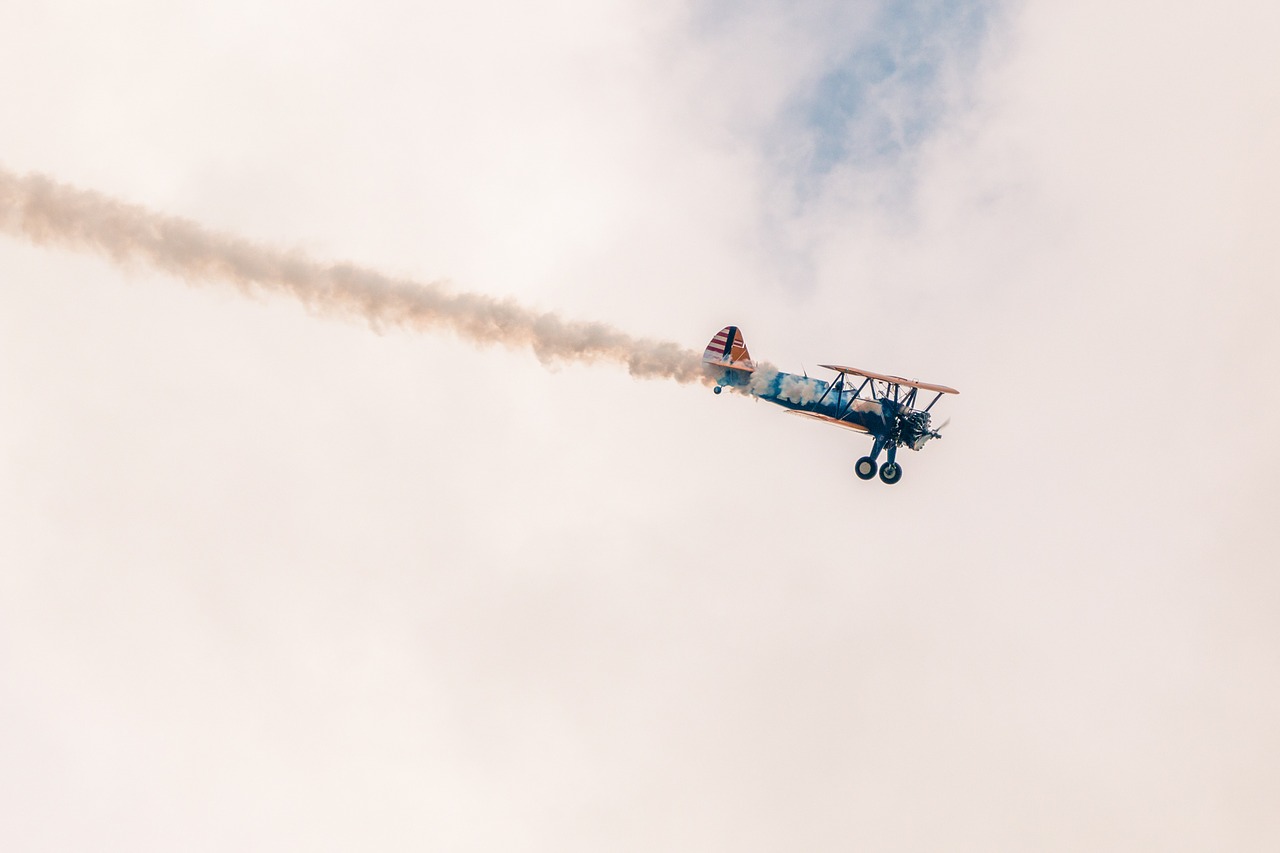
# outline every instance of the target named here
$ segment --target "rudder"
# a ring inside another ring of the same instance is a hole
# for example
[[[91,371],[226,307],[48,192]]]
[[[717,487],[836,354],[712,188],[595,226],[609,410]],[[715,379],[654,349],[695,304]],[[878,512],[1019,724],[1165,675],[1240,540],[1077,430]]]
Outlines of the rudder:
[[[740,330],[735,326],[727,326],[712,338],[703,354],[703,363],[748,372],[754,371],[755,367],[743,340]]]

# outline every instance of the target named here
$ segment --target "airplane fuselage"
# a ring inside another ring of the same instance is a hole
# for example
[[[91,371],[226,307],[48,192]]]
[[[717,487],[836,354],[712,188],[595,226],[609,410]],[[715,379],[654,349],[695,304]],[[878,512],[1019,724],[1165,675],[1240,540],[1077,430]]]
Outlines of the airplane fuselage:
[[[877,401],[855,397],[856,388],[840,382],[834,383],[819,379],[782,372],[771,373],[761,367],[750,373],[732,368],[724,368],[716,379],[718,385],[734,388],[757,398],[794,411],[810,412],[832,418],[873,435],[882,435],[888,432],[890,414],[897,405],[888,398]]]

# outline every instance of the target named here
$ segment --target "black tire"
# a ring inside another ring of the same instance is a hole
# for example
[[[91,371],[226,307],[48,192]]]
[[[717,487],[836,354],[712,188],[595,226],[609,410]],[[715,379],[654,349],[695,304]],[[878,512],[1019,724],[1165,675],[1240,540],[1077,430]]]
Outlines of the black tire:
[[[886,462],[880,467],[879,474],[881,481],[887,484],[895,484],[901,479],[902,473],[902,467],[896,463],[890,463]]]
[[[713,388],[714,393],[718,395],[721,394],[723,389],[722,386],[717,385]]]
[[[871,480],[876,474],[876,465],[870,456],[859,458],[855,464],[855,472],[858,477],[863,480]]]

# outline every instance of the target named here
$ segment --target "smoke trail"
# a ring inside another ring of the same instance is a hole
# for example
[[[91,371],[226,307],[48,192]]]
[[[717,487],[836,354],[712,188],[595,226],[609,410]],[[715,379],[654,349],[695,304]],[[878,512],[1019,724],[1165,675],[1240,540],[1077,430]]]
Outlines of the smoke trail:
[[[141,263],[192,282],[224,281],[247,291],[258,290],[288,294],[321,313],[362,319],[377,329],[396,325],[422,331],[444,329],[476,344],[499,344],[512,348],[530,347],[542,362],[612,362],[625,365],[634,377],[672,379],[682,383],[706,381],[698,353],[668,342],[636,338],[606,324],[564,320],[554,313],[534,311],[515,302],[472,293],[449,292],[438,284],[393,279],[375,271],[345,263],[323,264],[295,252],[284,252],[206,229],[193,222],[57,182],[38,174],[20,176],[0,168],[0,231],[41,243],[99,252],[121,267]]]

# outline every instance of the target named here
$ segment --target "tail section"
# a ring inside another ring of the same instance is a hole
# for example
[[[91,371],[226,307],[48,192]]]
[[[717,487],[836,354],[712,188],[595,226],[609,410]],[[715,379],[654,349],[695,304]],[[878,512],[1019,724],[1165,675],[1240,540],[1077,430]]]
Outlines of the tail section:
[[[709,365],[743,371],[749,373],[755,370],[755,364],[751,359],[743,340],[740,330],[735,326],[728,326],[723,329],[711,340],[703,354],[703,362]]]

